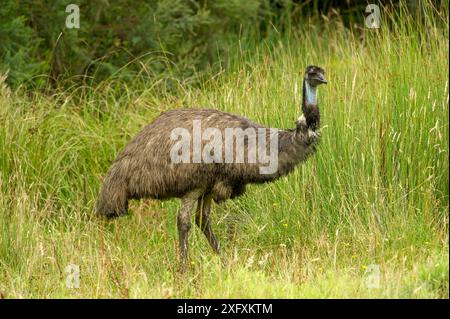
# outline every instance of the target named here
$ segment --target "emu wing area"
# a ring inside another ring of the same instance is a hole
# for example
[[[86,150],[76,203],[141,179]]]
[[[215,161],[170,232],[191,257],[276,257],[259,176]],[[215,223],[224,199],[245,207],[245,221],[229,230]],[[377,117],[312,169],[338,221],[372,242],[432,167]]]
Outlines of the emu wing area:
[[[222,162],[204,163],[193,163],[194,157],[194,148],[192,140],[189,146],[190,150],[190,163],[173,163],[171,156],[171,150],[178,141],[171,138],[173,130],[182,128],[193,135],[194,121],[200,121],[202,134],[207,128],[216,128],[222,132],[222,146],[226,128],[240,128],[244,130],[248,128],[264,128],[261,125],[254,123],[243,117],[228,113],[210,109],[182,109],[165,112],[142,130],[123,150],[116,159],[113,166],[117,174],[122,176],[127,185],[129,198],[140,198],[147,197],[160,199],[183,196],[187,191],[199,188],[212,192],[215,200],[218,201],[243,194],[246,182],[258,182],[261,177],[258,163],[242,163],[226,164]],[[201,150],[210,140],[201,140]],[[248,147],[246,139],[244,148]],[[222,147],[222,153],[223,155],[225,151]]]

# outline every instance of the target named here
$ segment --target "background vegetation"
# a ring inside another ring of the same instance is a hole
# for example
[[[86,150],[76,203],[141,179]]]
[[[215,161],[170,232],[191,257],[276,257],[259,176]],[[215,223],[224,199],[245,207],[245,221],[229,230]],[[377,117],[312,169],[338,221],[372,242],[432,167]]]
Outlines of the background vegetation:
[[[8,74],[7,83],[14,86],[24,85],[30,88],[38,88],[85,83],[92,84],[113,77],[132,84],[136,76],[152,81],[155,77],[171,75],[190,83],[195,82],[201,74],[208,76],[219,70],[236,43],[258,42],[263,39],[279,38],[280,34],[288,35],[303,25],[309,23],[312,16],[339,12],[341,21],[348,27],[361,26],[364,18],[363,13],[367,1],[353,1],[241,0],[151,0],[139,2],[128,0],[119,0],[112,2],[106,0],[92,1],[84,0],[76,1],[81,13],[79,30],[64,27],[67,16],[66,6],[74,2],[70,0],[4,0],[0,11],[0,71]],[[418,11],[415,7],[416,0],[409,0],[410,11],[414,14]]]
[[[8,1],[0,10],[0,297],[95,297],[142,298],[211,297],[364,298],[448,298],[449,266],[448,228],[449,206],[449,172],[448,3],[419,2],[413,13],[404,3],[382,6],[381,29],[365,29],[361,10],[309,2],[305,6],[291,2],[252,1],[160,1],[134,8],[125,0],[113,4],[80,2],[82,17],[80,30],[63,30],[66,1],[45,2]],[[225,251],[221,259],[214,256],[198,228],[191,231],[191,271],[183,276],[176,272],[177,240],[175,222],[179,201],[133,201],[130,216],[110,222],[99,221],[92,212],[101,180],[118,151],[145,125],[165,110],[187,106],[208,106],[244,115],[268,126],[291,128],[300,111],[301,72],[311,63],[325,67],[330,84],[320,88],[319,97],[323,118],[323,137],[318,153],[291,175],[271,184],[251,187],[244,197],[213,208],[214,225]],[[67,288],[65,267],[71,263],[81,266],[80,289]],[[366,282],[369,265],[380,266],[380,288],[368,288]]]

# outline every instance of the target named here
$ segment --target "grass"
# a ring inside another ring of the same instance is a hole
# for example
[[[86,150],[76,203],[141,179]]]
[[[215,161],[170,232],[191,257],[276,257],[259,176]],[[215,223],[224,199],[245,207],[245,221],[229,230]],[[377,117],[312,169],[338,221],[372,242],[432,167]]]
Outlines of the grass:
[[[111,298],[221,298],[449,298],[449,193],[448,184],[449,168],[448,7],[436,9],[426,2],[424,16],[417,19],[392,13],[386,15],[379,30],[360,30],[359,36],[343,28],[336,18],[326,22],[317,21],[300,29],[295,35],[255,46],[245,44],[221,73],[194,87],[169,77],[149,84],[145,78],[137,79],[134,87],[128,87],[113,79],[95,87],[80,87],[49,96],[11,90],[0,80],[0,296],[8,298]],[[214,256],[199,229],[193,228],[190,239],[191,269],[186,275],[177,274],[177,239],[175,221],[179,202],[145,200],[131,203],[131,215],[106,223],[94,218],[93,208],[101,180],[118,151],[145,125],[165,110],[185,106],[211,106],[247,116],[268,126],[287,128],[292,126],[299,113],[300,74],[309,63],[324,66],[330,83],[318,90],[323,120],[323,137],[318,152],[307,162],[290,175],[270,184],[251,187],[243,197],[213,208],[213,226],[224,248],[222,260]],[[66,265],[79,264],[81,277],[79,288],[67,288]],[[380,268],[379,288],[369,288],[366,281],[372,264]],[[162,93],[158,88],[167,81],[177,86],[175,93]]]

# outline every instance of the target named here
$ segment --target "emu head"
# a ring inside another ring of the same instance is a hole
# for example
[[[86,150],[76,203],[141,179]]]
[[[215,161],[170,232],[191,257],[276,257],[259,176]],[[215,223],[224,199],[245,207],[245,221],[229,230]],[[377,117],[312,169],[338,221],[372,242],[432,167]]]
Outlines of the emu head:
[[[309,65],[306,69],[304,77],[305,81],[312,87],[316,87],[321,84],[327,84],[327,81],[324,76],[325,72],[322,68],[314,65]]]

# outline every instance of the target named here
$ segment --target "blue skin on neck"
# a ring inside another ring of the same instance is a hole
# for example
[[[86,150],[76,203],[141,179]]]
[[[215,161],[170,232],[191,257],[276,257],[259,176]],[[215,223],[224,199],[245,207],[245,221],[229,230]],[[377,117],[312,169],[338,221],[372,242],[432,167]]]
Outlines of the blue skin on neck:
[[[311,105],[316,105],[317,103],[317,98],[316,87],[309,85],[307,81],[304,81],[304,87],[305,87],[304,91],[304,95],[305,103]]]

